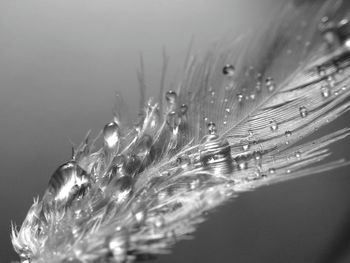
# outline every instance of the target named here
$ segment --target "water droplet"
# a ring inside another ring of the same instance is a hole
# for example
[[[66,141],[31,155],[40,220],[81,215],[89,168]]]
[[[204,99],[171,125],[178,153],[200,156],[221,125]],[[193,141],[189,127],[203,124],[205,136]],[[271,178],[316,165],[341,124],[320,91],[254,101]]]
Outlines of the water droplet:
[[[248,133],[250,137],[254,135],[253,131],[254,130],[250,129],[249,128]]]
[[[177,165],[181,165],[183,167],[187,166],[191,164],[191,160],[189,156],[187,154],[183,154],[183,155],[177,158],[176,161]]]
[[[180,111],[182,115],[186,114],[188,109],[188,106],[186,104],[182,104],[180,108]]]
[[[240,93],[238,93],[237,96],[238,101],[241,102],[243,101],[244,96]]]
[[[290,131],[286,131],[285,134],[286,137],[290,137],[292,134],[292,132]]]
[[[255,88],[258,92],[261,91],[262,87],[262,82],[260,81],[259,80],[256,84]]]
[[[301,152],[299,151],[298,150],[295,154],[296,158],[300,159],[301,157]]]
[[[156,218],[154,223],[155,227],[160,228],[164,226],[165,222],[164,218],[161,216],[160,216]]]
[[[161,176],[165,176],[165,177],[170,175],[170,172],[168,171],[165,171],[161,172],[160,176],[161,174]]]
[[[269,171],[270,174],[275,174],[276,171],[275,168],[270,168]]]
[[[51,201],[57,202],[59,204],[65,205],[75,199],[79,198],[85,194],[90,185],[90,177],[76,162],[72,161],[60,166],[54,173],[51,177],[49,183],[48,188],[45,194],[49,199]]]
[[[273,78],[269,77],[267,78],[266,79],[265,84],[269,92],[275,91],[274,90],[276,86],[274,81]]]
[[[321,88],[321,93],[324,98],[328,98],[330,95],[330,89],[328,85],[323,85]]]
[[[135,154],[142,160],[143,160],[151,156],[149,156],[153,142],[153,140],[151,136],[147,134],[143,135],[137,145],[137,146],[135,150]]]
[[[176,129],[180,124],[181,123],[181,119],[175,111],[172,111],[168,113],[167,118],[167,123],[172,129]]]
[[[231,109],[227,107],[226,109],[225,107],[225,111],[227,114],[231,114]]]
[[[173,105],[176,104],[177,96],[176,92],[172,90],[168,90],[170,91],[167,91],[165,96],[166,100],[167,101],[169,105]]]
[[[224,66],[222,70],[222,73],[227,76],[232,77],[234,75],[235,71],[235,67],[233,65],[229,64],[228,64]]]
[[[209,122],[207,125],[209,133],[210,134],[216,134],[217,129],[215,123],[213,122]]]
[[[241,141],[242,148],[245,152],[246,151],[248,150],[250,146],[249,142],[250,141],[244,140]]]
[[[198,178],[195,179],[190,182],[190,189],[193,190],[197,189],[201,184],[201,180]]]
[[[308,112],[305,106],[302,106],[299,108],[300,116],[303,118],[307,117],[308,113]]]
[[[250,99],[253,100],[255,100],[255,95],[256,97],[255,93],[251,93],[250,95]]]
[[[105,191],[107,195],[111,195],[113,199],[114,200],[118,203],[122,203],[127,200],[131,195],[133,188],[133,182],[131,177],[127,175],[119,178],[115,177],[112,179]]]
[[[142,211],[138,211],[140,212],[135,213],[134,218],[135,216],[135,220],[139,223],[140,223],[144,220],[145,216],[144,212]]]
[[[320,78],[321,76],[321,78],[324,77],[326,75],[326,71],[324,67],[322,66],[318,66],[317,68],[317,72]]]
[[[116,235],[111,237],[108,241],[108,248],[111,253],[113,257],[113,262],[126,262],[128,249],[129,247],[129,237],[127,232],[125,229],[121,228]]]
[[[248,163],[245,161],[241,161],[240,163],[239,161],[238,167],[239,165],[239,169],[244,170],[248,168]]]
[[[111,122],[107,124],[106,124],[103,130],[103,135],[106,146],[111,149],[111,148],[115,148],[118,144],[119,146],[119,125],[115,122]]]
[[[278,125],[276,121],[272,120],[271,122],[270,120],[270,127],[271,131],[275,132],[276,131],[278,130]]]

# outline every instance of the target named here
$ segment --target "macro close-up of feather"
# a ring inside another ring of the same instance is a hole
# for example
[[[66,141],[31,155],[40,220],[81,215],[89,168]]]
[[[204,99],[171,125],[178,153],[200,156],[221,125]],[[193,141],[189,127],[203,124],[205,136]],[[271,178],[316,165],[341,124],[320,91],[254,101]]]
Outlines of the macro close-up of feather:
[[[1,167],[0,184],[1,238],[0,263],[32,263],[223,262],[273,262],[314,263],[350,262],[350,142],[349,136],[350,78],[350,3],[345,0],[304,1],[252,0],[189,0],[156,0],[48,1],[44,0],[12,1],[0,1],[0,69]]]

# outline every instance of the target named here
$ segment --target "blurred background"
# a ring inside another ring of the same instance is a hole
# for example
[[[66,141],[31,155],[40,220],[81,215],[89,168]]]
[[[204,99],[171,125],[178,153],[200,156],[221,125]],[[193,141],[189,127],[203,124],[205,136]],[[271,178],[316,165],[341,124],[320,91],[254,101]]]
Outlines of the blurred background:
[[[121,91],[129,105],[138,105],[138,93],[136,75],[140,51],[145,59],[146,76],[150,94],[155,94],[160,80],[162,47],[166,47],[171,63],[169,70],[170,80],[183,63],[185,54],[191,37],[195,37],[194,50],[205,49],[211,42],[228,34],[239,34],[252,30],[272,16],[277,0],[147,0],[101,0],[97,1],[75,0],[0,0],[0,220],[0,263],[6,263],[17,259],[10,242],[10,221],[20,225],[35,197],[42,194],[52,173],[56,167],[69,159],[71,152],[70,140],[79,143],[90,128],[95,135],[112,116],[115,91]],[[349,262],[350,219],[350,184],[349,167],[267,187],[243,195],[211,214],[208,221],[201,225],[193,240],[178,242],[171,255],[161,256],[154,262],[233,262],[237,263],[260,262],[306,262]],[[350,140],[346,139],[332,147],[334,158],[349,157]],[[349,113],[324,130],[325,132],[349,125]],[[135,117],[138,108],[130,106],[131,115]]]

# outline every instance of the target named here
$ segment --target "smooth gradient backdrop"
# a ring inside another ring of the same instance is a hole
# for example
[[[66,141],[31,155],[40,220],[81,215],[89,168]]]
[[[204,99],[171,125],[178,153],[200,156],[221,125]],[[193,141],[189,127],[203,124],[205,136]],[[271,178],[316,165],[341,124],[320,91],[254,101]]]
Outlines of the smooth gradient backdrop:
[[[90,128],[96,134],[111,117],[115,91],[122,91],[134,117],[136,113],[138,102],[136,74],[140,51],[144,57],[149,94],[154,94],[159,85],[161,65],[161,52],[164,45],[171,59],[169,73],[170,81],[182,64],[191,36],[195,37],[195,49],[205,49],[213,41],[229,33],[237,35],[254,29],[272,16],[276,0],[67,0],[0,0],[0,263],[7,263],[17,258],[10,244],[10,221],[21,223],[34,197],[42,194],[52,173],[56,167],[69,159],[71,151],[69,140],[79,143]],[[161,256],[155,261],[161,263],[190,262],[279,263],[350,262],[350,254],[341,261],[332,257],[348,250],[340,248],[349,240],[350,196],[350,176],[348,167],[333,171],[263,188],[255,192],[245,194],[211,214],[208,221],[201,225],[193,241],[182,241],[176,245],[171,255]],[[346,157],[350,159],[349,149],[350,140],[346,139],[331,148],[336,152],[335,158]],[[324,132],[349,125],[349,113],[329,126]]]

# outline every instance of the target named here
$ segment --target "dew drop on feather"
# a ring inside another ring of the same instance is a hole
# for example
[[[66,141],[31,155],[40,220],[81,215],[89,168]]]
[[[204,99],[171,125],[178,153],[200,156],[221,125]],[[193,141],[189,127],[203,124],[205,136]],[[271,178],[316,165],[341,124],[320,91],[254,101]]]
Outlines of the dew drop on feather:
[[[269,78],[266,78],[265,84],[268,91],[270,92],[274,91],[274,90],[276,86],[274,81],[272,77],[267,77]]]
[[[276,121],[275,120],[271,120],[273,121],[270,121],[270,130],[274,132],[278,130],[278,125]]]
[[[180,111],[182,115],[186,114],[188,109],[188,108],[187,104],[182,104],[180,108]]]
[[[222,73],[227,76],[231,77],[234,76],[235,71],[235,67],[231,64],[228,64],[224,66],[222,70]]]
[[[322,85],[321,90],[322,97],[327,98],[330,96],[330,89],[328,84],[324,84],[326,85]]]
[[[305,106],[301,106],[299,109],[300,115],[303,119],[304,118],[308,116],[308,112]]]
[[[119,141],[119,125],[115,122],[111,122],[107,124],[106,124],[103,130],[103,135],[105,143],[106,144],[108,148],[114,148],[118,145]]]
[[[286,131],[285,134],[286,137],[290,137],[292,134],[292,132],[290,131]]]
[[[275,168],[270,168],[269,171],[270,174],[275,174],[276,171]]]
[[[169,90],[168,92],[167,90],[165,97],[167,102],[169,106],[175,105],[177,101],[177,93],[175,91],[171,90]]]
[[[65,204],[75,198],[82,196],[88,188],[90,184],[90,177],[76,162],[72,161],[60,166],[54,173],[50,179],[48,189],[48,193],[53,197],[55,201],[60,203]]]

